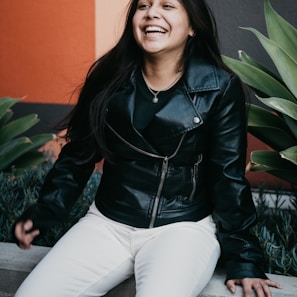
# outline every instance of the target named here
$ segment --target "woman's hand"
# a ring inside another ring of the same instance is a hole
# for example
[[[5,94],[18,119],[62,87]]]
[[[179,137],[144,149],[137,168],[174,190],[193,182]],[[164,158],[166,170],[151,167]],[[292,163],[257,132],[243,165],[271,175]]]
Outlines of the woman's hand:
[[[39,235],[39,233],[40,233],[38,229],[30,231],[31,230],[33,226],[33,222],[30,220],[26,220],[28,221],[21,221],[16,224],[15,229],[15,235],[19,242],[18,244],[20,248],[27,249],[31,248],[32,246],[32,242],[35,237]]]
[[[233,293],[235,293],[236,289],[236,285],[240,285],[243,287],[244,297],[252,297],[252,291],[254,290],[255,293],[257,297],[272,297],[272,295],[271,291],[269,287],[281,288],[280,284],[271,280],[267,279],[253,278],[245,278],[241,279],[238,279],[228,280],[226,284],[229,290]]]

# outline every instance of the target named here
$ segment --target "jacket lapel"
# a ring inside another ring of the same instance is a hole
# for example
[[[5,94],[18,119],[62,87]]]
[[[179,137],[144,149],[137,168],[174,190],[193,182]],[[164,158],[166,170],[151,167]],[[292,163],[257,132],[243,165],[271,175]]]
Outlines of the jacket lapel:
[[[132,144],[142,150],[151,152],[153,153],[157,153],[153,146],[136,130],[133,124],[133,116],[135,107],[136,93],[136,88],[132,87],[126,88],[123,92],[119,92],[112,97],[108,110],[107,122],[116,132],[118,134],[128,142]]]
[[[203,121],[199,113],[196,109],[191,98],[186,92],[184,88],[180,88],[176,90],[173,98],[157,113],[146,130],[146,136],[149,139],[154,139],[154,142],[158,142],[158,138],[162,143],[163,142],[172,138],[175,138],[201,125]]]

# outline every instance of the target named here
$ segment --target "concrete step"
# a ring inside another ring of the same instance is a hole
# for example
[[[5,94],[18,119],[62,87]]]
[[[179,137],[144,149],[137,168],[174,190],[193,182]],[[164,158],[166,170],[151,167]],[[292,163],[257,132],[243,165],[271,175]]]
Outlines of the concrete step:
[[[18,248],[15,244],[9,243],[0,243],[0,297],[12,297],[21,283],[28,274],[44,256],[51,248],[35,246],[29,250],[23,250]],[[239,287],[234,295],[230,293],[224,284],[224,271],[216,270],[211,280],[198,297],[242,297],[242,289]],[[272,287],[273,297],[297,297],[297,277],[292,277],[268,274],[268,277],[280,283],[283,288],[279,290]],[[131,278],[110,291],[105,297],[131,297],[135,296],[135,283],[134,278]]]

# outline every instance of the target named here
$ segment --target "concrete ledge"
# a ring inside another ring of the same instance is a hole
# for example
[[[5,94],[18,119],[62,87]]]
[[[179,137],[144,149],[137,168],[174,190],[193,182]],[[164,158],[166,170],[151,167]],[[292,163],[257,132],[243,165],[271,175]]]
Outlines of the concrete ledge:
[[[31,250],[20,250],[15,244],[9,243],[0,243],[0,297],[12,297],[21,283],[28,274],[43,257],[51,248],[34,246]],[[199,297],[228,297],[232,296],[237,297],[242,297],[242,292],[241,288],[238,288],[236,294],[232,295],[228,290],[224,284],[224,272],[217,270],[209,283],[200,294]],[[297,297],[297,277],[291,277],[267,274],[270,278],[278,282],[282,285],[283,289],[279,290],[272,288],[273,297]],[[133,278],[131,278],[110,291],[105,297],[131,297],[135,296],[135,283]]]

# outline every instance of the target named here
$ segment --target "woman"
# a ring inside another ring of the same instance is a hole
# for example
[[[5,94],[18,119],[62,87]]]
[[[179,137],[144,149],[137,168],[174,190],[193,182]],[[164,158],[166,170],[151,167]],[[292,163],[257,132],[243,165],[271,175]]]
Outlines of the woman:
[[[215,23],[209,10],[203,0],[132,0],[130,6],[124,32],[118,44],[91,67],[80,94],[78,102],[68,122],[67,136],[70,141],[63,149],[57,161],[45,180],[38,203],[29,208],[17,222],[14,232],[21,248],[30,248],[33,239],[44,229],[64,219],[92,173],[95,163],[105,158],[103,173],[96,197],[87,214],[63,237],[30,275],[17,292],[16,296],[66,296],[102,296],[122,281],[135,274],[137,297],[179,296],[197,296],[210,279],[221,253],[226,262],[226,286],[234,293],[236,284],[242,285],[245,297],[249,297],[254,289],[259,297],[272,295],[268,286],[279,287],[277,283],[267,279],[264,272],[264,258],[256,238],[248,230],[256,223],[256,215],[249,187],[244,177],[246,141],[246,125],[244,95],[239,79],[229,71],[222,61],[217,44]]]

